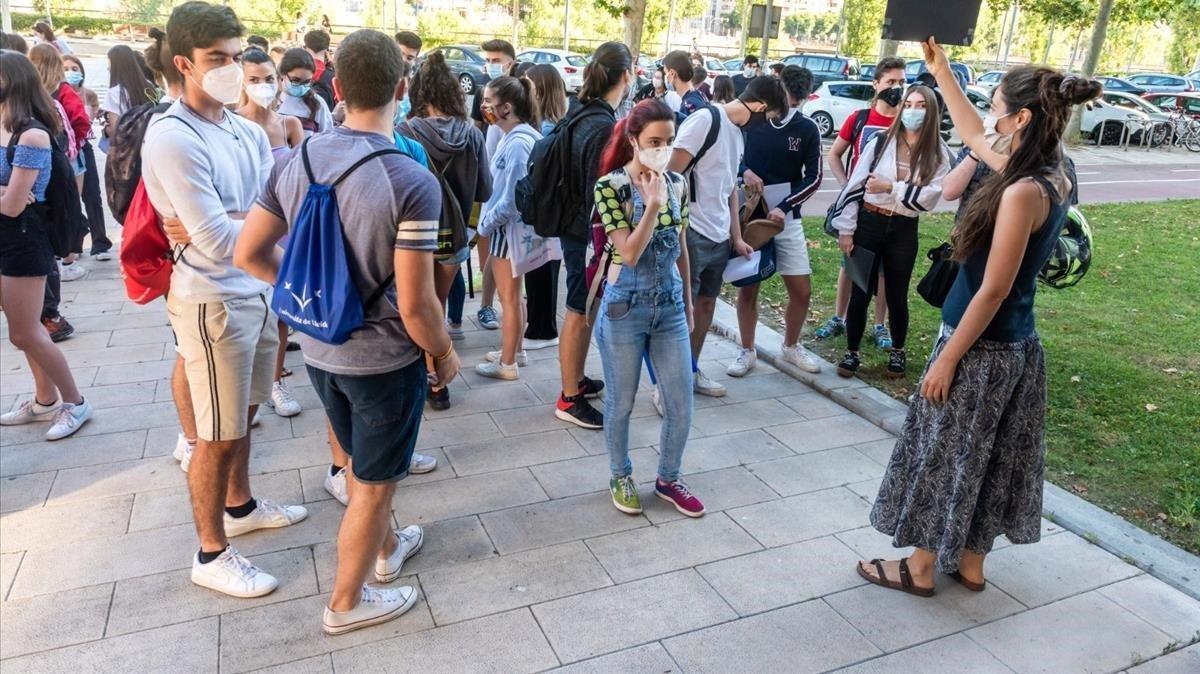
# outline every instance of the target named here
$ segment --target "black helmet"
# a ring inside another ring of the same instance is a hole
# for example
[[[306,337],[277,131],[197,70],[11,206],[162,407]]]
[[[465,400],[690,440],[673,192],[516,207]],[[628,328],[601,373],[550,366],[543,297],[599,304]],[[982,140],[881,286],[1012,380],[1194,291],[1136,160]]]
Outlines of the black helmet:
[[[1077,284],[1085,275],[1090,267],[1093,247],[1091,229],[1084,215],[1075,206],[1069,208],[1063,229],[1052,253],[1040,272],[1038,277],[1041,282],[1053,288],[1066,288]]]

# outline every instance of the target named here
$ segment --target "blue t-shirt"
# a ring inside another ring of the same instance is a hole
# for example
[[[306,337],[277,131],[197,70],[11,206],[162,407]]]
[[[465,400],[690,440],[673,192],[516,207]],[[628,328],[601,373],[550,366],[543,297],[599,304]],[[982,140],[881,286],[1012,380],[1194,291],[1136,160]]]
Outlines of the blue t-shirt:
[[[429,168],[428,156],[422,145],[417,141],[402,135],[394,130],[393,135],[396,148],[427,169]]]
[[[0,185],[8,185],[11,179],[12,169],[15,167],[38,170],[38,174],[33,184],[32,191],[35,201],[44,202],[46,197],[46,192],[51,175],[51,147],[40,148],[17,144],[14,149],[12,164],[8,162],[8,154],[5,148],[0,148]]]

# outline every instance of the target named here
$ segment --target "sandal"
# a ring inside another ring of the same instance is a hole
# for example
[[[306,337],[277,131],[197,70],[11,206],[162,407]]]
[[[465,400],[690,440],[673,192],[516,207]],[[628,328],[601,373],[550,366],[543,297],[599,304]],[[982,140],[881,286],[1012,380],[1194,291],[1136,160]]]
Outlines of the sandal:
[[[856,563],[856,570],[861,577],[873,584],[922,597],[932,597],[935,593],[934,587],[926,588],[918,587],[913,584],[911,574],[908,568],[907,558],[901,558],[899,564],[900,582],[891,581],[887,579],[881,559],[874,559],[869,562],[875,566],[878,577],[873,577],[864,570],[862,562]]]
[[[969,580],[964,577],[957,571],[947,574],[947,575],[961,584],[967,589],[973,592],[983,592],[986,588],[987,584],[985,580],[979,583]]]
[[[291,376],[293,373],[289,368],[285,367],[281,368],[281,372],[280,377],[283,378]]]

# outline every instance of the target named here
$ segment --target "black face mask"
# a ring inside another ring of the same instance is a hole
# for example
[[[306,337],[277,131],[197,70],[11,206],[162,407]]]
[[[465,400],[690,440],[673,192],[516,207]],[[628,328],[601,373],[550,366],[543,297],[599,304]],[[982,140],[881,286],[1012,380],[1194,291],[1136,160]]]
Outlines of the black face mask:
[[[890,106],[895,107],[899,105],[903,96],[903,88],[899,86],[893,86],[877,94],[877,98]]]

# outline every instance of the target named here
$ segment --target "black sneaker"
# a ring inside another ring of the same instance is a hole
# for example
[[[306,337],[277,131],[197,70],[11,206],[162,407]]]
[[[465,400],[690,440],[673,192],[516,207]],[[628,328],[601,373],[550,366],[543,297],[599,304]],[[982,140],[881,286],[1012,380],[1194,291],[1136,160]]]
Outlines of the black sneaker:
[[[289,352],[300,351],[301,347],[298,343],[290,340],[288,340],[286,346],[286,351]]]
[[[430,406],[433,410],[445,410],[450,409],[451,405],[450,396],[447,386],[439,390],[430,389],[428,395],[427,399]]]
[[[603,381],[599,380],[595,380],[585,376],[578,382],[578,391],[586,398],[593,399],[599,396],[600,392],[603,391],[605,385]]]
[[[906,352],[902,349],[893,349],[890,353],[886,373],[887,378],[895,379],[904,377],[906,374]]]
[[[837,372],[839,376],[846,378],[853,377],[856,373],[860,366],[860,358],[858,352],[847,352],[840,361],[837,366]]]
[[[571,398],[567,398],[561,395],[556,404],[555,416],[560,419],[574,424],[583,428],[595,430],[603,428],[603,414],[592,407],[582,393]]]

